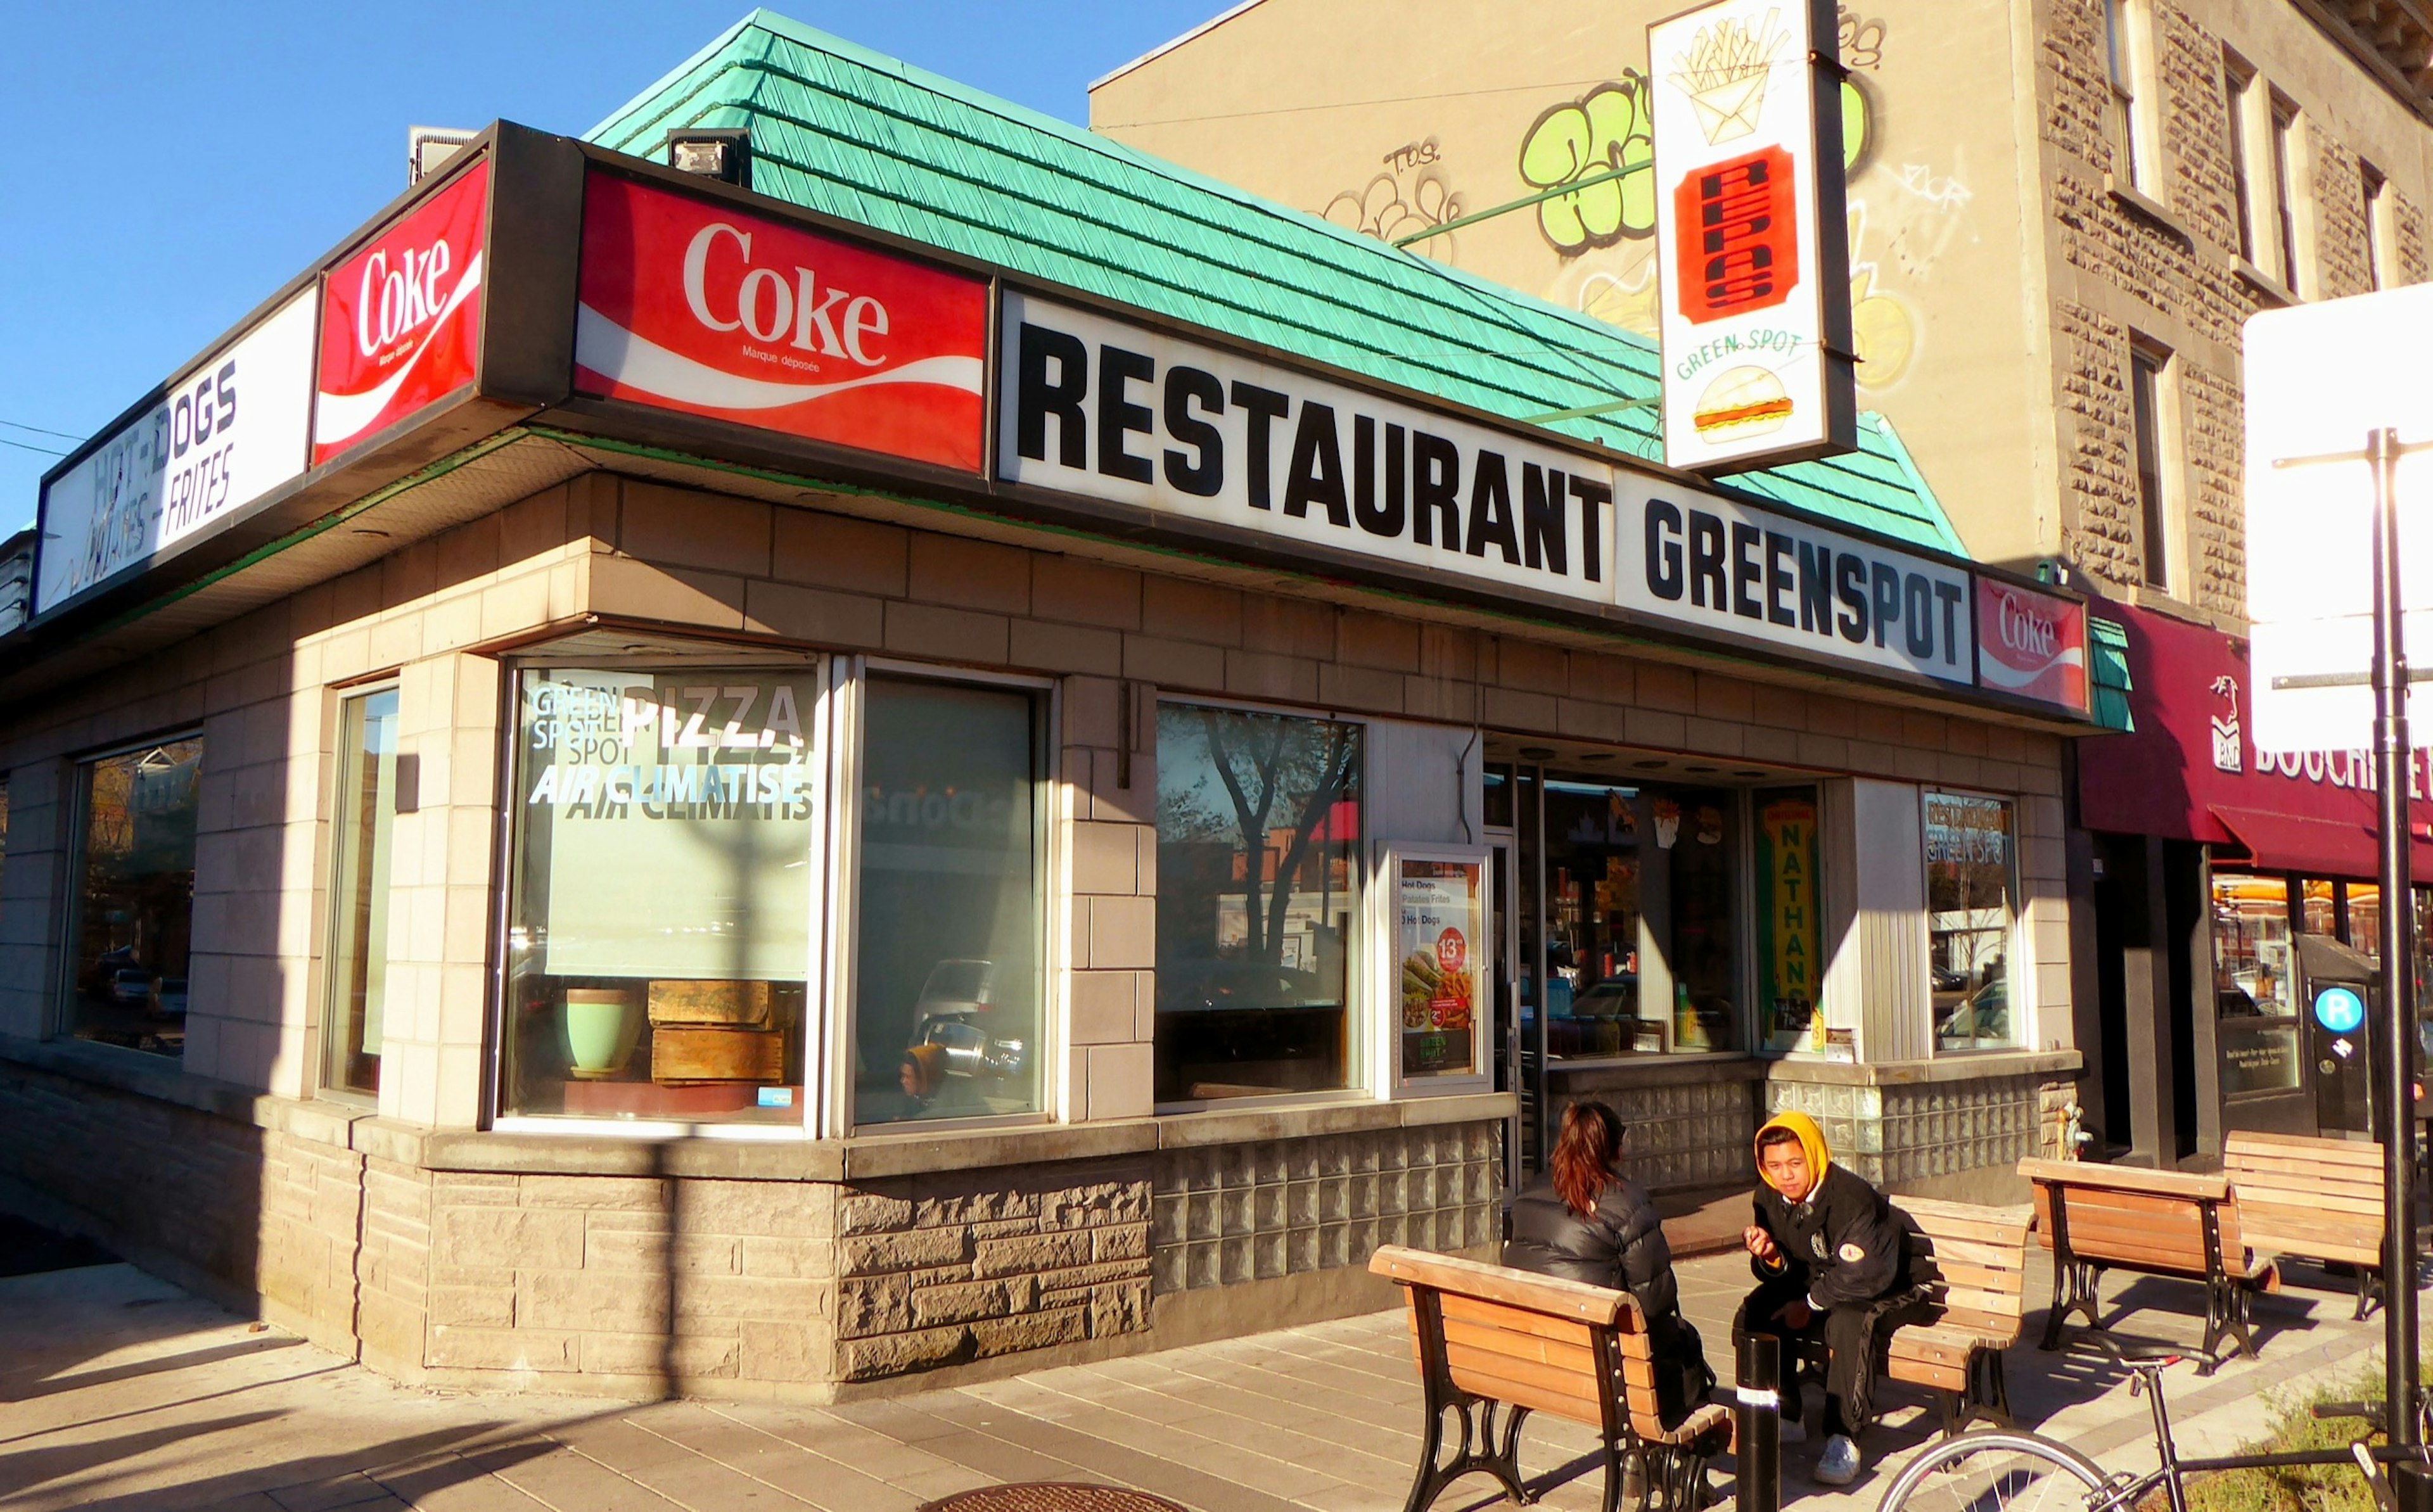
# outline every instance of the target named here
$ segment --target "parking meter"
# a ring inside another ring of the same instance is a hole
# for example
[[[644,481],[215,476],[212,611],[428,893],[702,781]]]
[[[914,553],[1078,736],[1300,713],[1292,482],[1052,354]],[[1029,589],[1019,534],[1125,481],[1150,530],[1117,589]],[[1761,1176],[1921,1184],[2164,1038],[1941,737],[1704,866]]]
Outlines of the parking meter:
[[[2315,1085],[2317,1126],[2323,1132],[2371,1133],[2372,1063],[2379,1038],[2373,1028],[2380,997],[2375,965],[2369,958],[2329,937],[2309,934],[2298,937],[2298,953],[2305,1002],[2305,1040]]]

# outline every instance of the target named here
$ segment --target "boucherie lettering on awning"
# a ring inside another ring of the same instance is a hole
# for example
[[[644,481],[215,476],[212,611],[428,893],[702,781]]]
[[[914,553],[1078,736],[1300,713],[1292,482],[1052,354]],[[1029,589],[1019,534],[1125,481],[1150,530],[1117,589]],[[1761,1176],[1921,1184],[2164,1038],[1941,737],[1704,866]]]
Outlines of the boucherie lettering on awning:
[[[1455,573],[1489,585],[1610,604],[1612,467],[1603,460],[1008,289],[1002,294],[996,475],[1002,480],[1130,504],[1413,568]]]
[[[1009,289],[1002,295],[995,472],[1001,480],[1123,503],[1405,567],[1620,609],[1705,638],[1739,640],[1965,687],[1977,681],[1970,571],[1657,475],[1617,468],[1609,460]]]

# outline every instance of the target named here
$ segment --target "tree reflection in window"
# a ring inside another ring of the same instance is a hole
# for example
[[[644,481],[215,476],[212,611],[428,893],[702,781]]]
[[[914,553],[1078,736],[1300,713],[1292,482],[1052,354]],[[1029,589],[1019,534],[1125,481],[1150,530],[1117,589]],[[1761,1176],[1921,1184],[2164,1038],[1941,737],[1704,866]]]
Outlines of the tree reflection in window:
[[[1166,704],[1159,722],[1159,875],[1156,1056],[1158,1098],[1170,1103],[1343,1088],[1352,1075],[1349,947],[1358,911],[1362,731],[1358,724]]]

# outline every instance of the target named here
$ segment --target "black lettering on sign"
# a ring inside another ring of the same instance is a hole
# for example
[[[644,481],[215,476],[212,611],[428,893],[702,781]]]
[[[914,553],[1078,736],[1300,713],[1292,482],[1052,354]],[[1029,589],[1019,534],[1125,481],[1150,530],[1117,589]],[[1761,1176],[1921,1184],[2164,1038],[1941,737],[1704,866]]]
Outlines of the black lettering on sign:
[[[1733,590],[1732,609],[1738,616],[1753,619],[1763,618],[1761,605],[1753,590],[1761,581],[1762,573],[1757,555],[1761,534],[1755,526],[1735,522],[1731,525]]]
[[[1834,555],[1829,547],[1801,540],[1797,549],[1798,568],[1799,626],[1804,631],[1829,637],[1833,634],[1830,578]]]
[[[1167,371],[1165,386],[1165,426],[1170,437],[1195,450],[1195,458],[1172,448],[1164,452],[1165,476],[1169,485],[1182,493],[1200,498],[1216,497],[1223,484],[1223,436],[1219,427],[1192,414],[1193,403],[1210,416],[1221,416],[1225,407],[1224,386],[1215,375],[1196,367],[1177,365]]]
[[[1488,544],[1496,545],[1507,565],[1520,565],[1521,555],[1515,528],[1506,460],[1501,453],[1481,450],[1476,460],[1470,503],[1471,518],[1466,549],[1469,555],[1484,557]]]
[[[1900,574],[1897,568],[1882,562],[1870,563],[1874,619],[1874,644],[1880,649],[1886,645],[1889,633],[1899,618],[1901,594]]]
[[[1389,423],[1385,426],[1385,490],[1382,500],[1373,499],[1374,467],[1371,459],[1374,421],[1366,416],[1355,418],[1355,472],[1354,517],[1364,531],[1382,537],[1394,538],[1402,535],[1405,521],[1404,483],[1404,427]]]
[[[1931,655],[1934,644],[1933,595],[1931,582],[1921,574],[1910,573],[1905,577],[1905,633],[1907,649],[1912,656],[1924,660]]]
[[[1963,597],[1959,585],[1939,581],[1933,586],[1936,597],[1943,606],[1943,659],[1949,665],[1957,665],[1959,612]]]
[[[1644,569],[1648,590],[1659,599],[1676,603],[1682,596],[1685,585],[1681,513],[1676,505],[1660,500],[1650,500],[1644,514]]]
[[[1047,419],[1052,413],[1058,423],[1058,462],[1065,467],[1087,467],[1087,425],[1082,409],[1088,384],[1088,355],[1083,342],[1070,334],[1025,322],[1021,327],[1017,384],[1017,452],[1027,460],[1047,461],[1046,435]],[[1047,375],[1050,361],[1056,364],[1057,376],[1051,383]]]
[[[1568,478],[1569,492],[1579,501],[1583,541],[1583,575],[1591,583],[1601,582],[1602,547],[1600,516],[1602,507],[1611,502],[1612,493],[1609,485],[1583,479],[1575,475]]]
[[[1794,591],[1795,581],[1790,567],[1793,552],[1793,539],[1778,532],[1768,530],[1765,534],[1767,619],[1771,623],[1790,628],[1796,623],[1797,616],[1785,596]]]
[[[1097,470],[1103,475],[1144,484],[1154,481],[1154,468],[1148,458],[1130,453],[1125,439],[1128,433],[1150,433],[1153,418],[1149,406],[1131,401],[1128,384],[1153,381],[1155,370],[1153,360],[1146,354],[1113,347],[1102,347],[1099,357]]]
[[[1321,504],[1331,523],[1348,528],[1351,523],[1334,408],[1328,404],[1303,400],[1286,483],[1284,513],[1296,518],[1305,518],[1311,503]]]
[[[1249,413],[1247,454],[1248,479],[1248,502],[1252,509],[1271,509],[1271,421],[1284,418],[1289,412],[1290,399],[1287,395],[1235,380],[1231,388],[1232,402]]]
[[[1690,555],[1691,597],[1693,607],[1712,607],[1720,612],[1728,610],[1725,577],[1724,523],[1720,518],[1707,512],[1693,510],[1690,516]]]
[[[1843,553],[1837,558],[1834,570],[1835,594],[1843,607],[1836,620],[1836,628],[1843,638],[1854,644],[1863,643],[1868,637],[1869,620],[1866,564],[1857,553]]]
[[[1523,511],[1522,527],[1524,559],[1529,569],[1543,569],[1559,575],[1568,575],[1568,537],[1562,510],[1565,501],[1564,473],[1524,462],[1523,468]]]
[[[1413,529],[1417,544],[1433,545],[1432,528],[1440,523],[1443,547],[1456,552],[1462,550],[1458,496],[1459,451],[1453,441],[1423,432],[1414,432],[1411,437]]]

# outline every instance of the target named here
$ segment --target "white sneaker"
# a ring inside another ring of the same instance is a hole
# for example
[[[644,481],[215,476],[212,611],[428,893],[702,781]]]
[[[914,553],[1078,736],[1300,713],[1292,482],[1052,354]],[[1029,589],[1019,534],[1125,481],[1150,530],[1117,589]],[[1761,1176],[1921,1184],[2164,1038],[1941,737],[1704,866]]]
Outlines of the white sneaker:
[[[1779,1434],[1779,1442],[1784,1445],[1795,1445],[1804,1444],[1807,1438],[1807,1433],[1803,1423],[1796,1418],[1786,1417],[1781,1419]]]
[[[1821,1484],[1839,1487],[1850,1484],[1858,1477],[1862,1467],[1862,1456],[1851,1437],[1844,1435],[1834,1435],[1828,1438],[1814,1472],[1814,1479]]]

